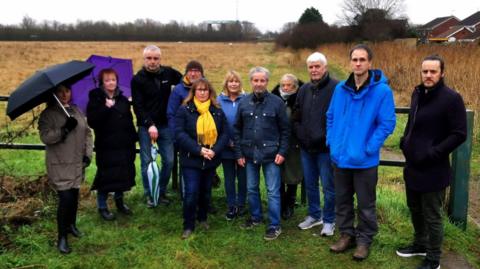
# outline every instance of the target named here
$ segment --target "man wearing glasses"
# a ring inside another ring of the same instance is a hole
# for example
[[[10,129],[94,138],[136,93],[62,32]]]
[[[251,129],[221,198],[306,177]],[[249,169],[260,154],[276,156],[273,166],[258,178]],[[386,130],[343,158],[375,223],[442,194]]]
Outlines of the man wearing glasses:
[[[132,79],[131,84],[133,106],[137,119],[140,148],[141,170],[144,193],[147,198],[147,207],[153,207],[153,202],[148,184],[147,167],[150,158],[151,142],[156,141],[161,158],[162,165],[160,175],[160,195],[159,202],[168,204],[168,200],[165,196],[166,189],[173,165],[173,135],[168,127],[167,116],[166,114],[168,101],[172,87],[179,83],[182,77],[181,73],[170,67],[161,65],[161,49],[154,45],[148,45],[143,52],[143,58],[144,62],[143,66]]]

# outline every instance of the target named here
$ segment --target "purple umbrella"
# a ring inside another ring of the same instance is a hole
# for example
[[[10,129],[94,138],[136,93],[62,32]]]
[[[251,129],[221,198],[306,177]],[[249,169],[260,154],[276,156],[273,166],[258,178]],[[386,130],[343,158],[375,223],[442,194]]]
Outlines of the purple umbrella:
[[[76,104],[85,114],[88,100],[89,91],[99,87],[98,75],[102,69],[111,68],[115,70],[119,77],[118,86],[123,93],[127,98],[131,97],[130,83],[133,76],[133,69],[132,60],[130,59],[113,58],[107,56],[91,55],[86,61],[95,65],[94,69],[86,77],[72,85],[72,103]]]

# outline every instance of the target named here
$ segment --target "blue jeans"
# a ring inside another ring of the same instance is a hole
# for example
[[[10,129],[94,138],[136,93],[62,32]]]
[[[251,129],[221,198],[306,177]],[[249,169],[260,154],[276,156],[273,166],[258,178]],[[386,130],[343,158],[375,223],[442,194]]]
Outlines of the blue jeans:
[[[97,191],[97,205],[98,209],[106,209],[108,208],[107,201],[109,192],[107,192]],[[114,199],[119,199],[123,197],[123,192],[115,192],[114,195]]]
[[[240,206],[244,206],[246,201],[247,186],[246,185],[246,173],[245,168],[238,165],[236,159],[223,159],[222,163],[224,174],[224,180],[225,188],[227,203],[228,207]],[[237,188],[238,192],[236,191],[235,180],[237,178],[237,182],[238,186]]]
[[[158,127],[158,136],[157,143],[158,149],[161,159],[161,167],[159,183],[159,192],[161,196],[165,194],[173,166],[174,152],[173,137],[171,129],[166,125]],[[148,127],[139,126],[138,130],[139,138],[140,150],[141,170],[143,187],[145,196],[150,196],[150,192],[147,173],[148,164],[151,160],[151,139],[148,133]]]
[[[184,188],[183,207],[183,214],[184,222],[183,224],[184,230],[189,229],[193,231],[195,227],[195,218],[199,221],[206,221],[209,202],[212,185],[212,179],[215,172],[215,168],[206,169],[204,170],[196,168],[182,167]]]
[[[326,223],[335,223],[335,189],[333,172],[333,168],[329,154],[330,153],[309,153],[301,149],[301,157],[303,168],[306,191],[308,203],[308,215],[316,219],[322,219],[322,211],[320,207],[319,178],[320,177],[324,197],[323,212],[323,221]]]
[[[267,190],[268,206],[268,215],[270,222],[269,227],[277,228],[280,227],[280,213],[281,209],[280,190],[281,178],[280,171],[280,167],[273,162],[261,164],[255,164],[247,159],[246,166],[248,198],[251,217],[256,221],[261,221],[263,217],[259,187],[260,175],[260,168],[262,166]]]

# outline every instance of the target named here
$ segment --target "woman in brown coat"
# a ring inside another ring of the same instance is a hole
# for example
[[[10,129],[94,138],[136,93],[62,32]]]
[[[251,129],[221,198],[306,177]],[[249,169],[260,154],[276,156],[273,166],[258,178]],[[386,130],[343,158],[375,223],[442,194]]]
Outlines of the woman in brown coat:
[[[55,99],[48,103],[47,108],[41,113],[38,125],[41,140],[46,146],[46,164],[49,183],[57,192],[59,201],[57,210],[58,242],[57,247],[60,252],[66,254],[71,252],[67,239],[67,234],[70,233],[76,237],[80,237],[82,235],[75,225],[78,206],[78,199],[80,184],[84,180],[85,168],[89,165],[92,154],[92,139],[91,132],[87,125],[86,119],[80,110],[74,106],[69,104],[71,99],[71,90],[63,85],[59,85],[55,91],[55,94],[63,106],[63,109]],[[64,109],[71,115],[66,116]]]

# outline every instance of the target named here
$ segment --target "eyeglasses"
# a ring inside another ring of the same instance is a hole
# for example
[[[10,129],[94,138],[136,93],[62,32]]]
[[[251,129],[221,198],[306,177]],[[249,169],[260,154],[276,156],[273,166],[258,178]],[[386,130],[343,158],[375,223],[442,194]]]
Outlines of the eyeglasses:
[[[158,60],[161,58],[159,57],[154,57],[149,56],[145,57],[145,59],[150,60]]]
[[[198,88],[196,89],[194,90],[196,91],[203,92],[207,92],[210,90],[206,88]]]

